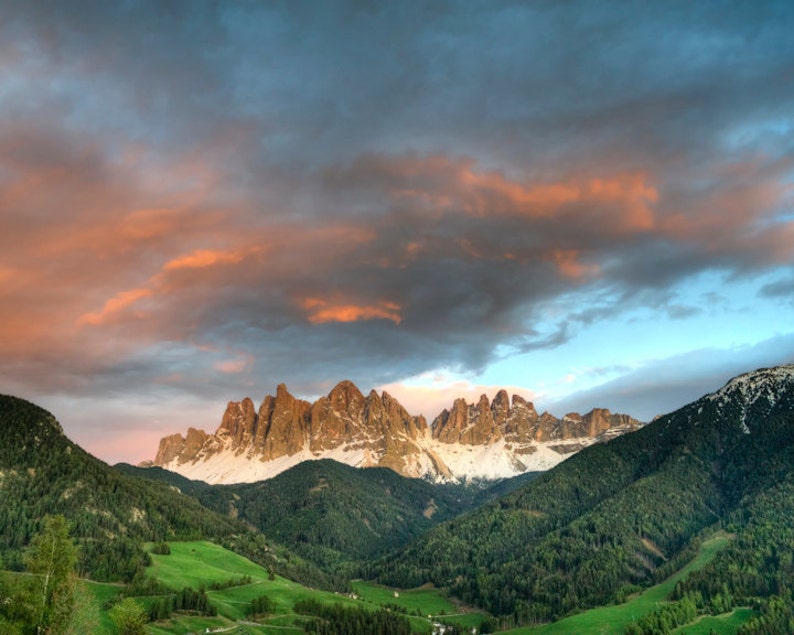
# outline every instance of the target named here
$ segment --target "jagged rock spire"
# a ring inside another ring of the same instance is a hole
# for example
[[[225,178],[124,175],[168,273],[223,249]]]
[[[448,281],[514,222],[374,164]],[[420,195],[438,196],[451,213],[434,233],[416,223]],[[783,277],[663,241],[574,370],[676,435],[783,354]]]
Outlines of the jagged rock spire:
[[[266,395],[257,411],[251,398],[229,403],[215,435],[191,428],[186,438],[174,434],[162,440],[154,463],[179,471],[186,475],[215,481],[256,480],[263,474],[273,475],[265,466],[272,464],[284,469],[303,460],[328,456],[359,466],[384,466],[407,476],[446,480],[473,477],[505,477],[530,469],[533,464],[526,456],[536,454],[535,469],[545,469],[587,444],[595,442],[607,431],[623,432],[640,424],[626,415],[611,415],[608,410],[596,409],[582,416],[572,412],[561,420],[546,412],[539,416],[533,404],[514,394],[511,400],[505,390],[499,390],[491,403],[485,393],[472,405],[460,398],[436,417],[430,427],[424,417],[411,415],[391,394],[372,391],[365,397],[352,381],[343,380],[313,403],[295,398],[283,383],[278,385],[275,396]],[[218,466],[209,478],[202,469],[213,465]]]

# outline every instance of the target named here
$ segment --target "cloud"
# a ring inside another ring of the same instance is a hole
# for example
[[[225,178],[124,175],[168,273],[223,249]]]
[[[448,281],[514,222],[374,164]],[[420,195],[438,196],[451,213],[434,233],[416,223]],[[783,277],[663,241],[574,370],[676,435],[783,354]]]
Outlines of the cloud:
[[[176,258],[167,262],[164,266],[164,270],[188,268],[201,268],[213,266],[221,264],[235,264],[240,262],[243,258],[244,254],[237,252],[230,253],[218,250],[211,250],[202,249],[194,251],[190,254]]]
[[[139,300],[148,297],[152,295],[152,290],[145,288],[141,288],[120,292],[106,302],[101,311],[85,314],[77,320],[77,325],[89,325],[98,326],[114,315],[124,310],[134,304]]]
[[[49,238],[51,228],[31,229],[30,236],[45,250],[55,249],[62,260],[76,259],[73,274],[87,292],[74,309],[73,323],[96,331],[90,338],[108,337],[119,354],[163,341],[180,342],[190,347],[238,348],[243,337],[258,363],[241,366],[241,372],[292,373],[303,387],[313,383],[307,373],[291,371],[274,360],[289,355],[320,370],[321,376],[347,375],[353,363],[371,369],[361,374],[383,380],[400,373],[418,373],[445,364],[477,371],[493,360],[497,346],[507,344],[524,351],[557,345],[595,319],[606,319],[634,306],[656,306],[661,295],[639,293],[649,287],[668,288],[703,270],[726,267],[724,254],[715,255],[707,244],[698,252],[689,234],[702,232],[703,215],[675,219],[681,237],[666,229],[666,195],[646,175],[624,174],[586,178],[564,176],[557,184],[537,183],[481,170],[474,160],[411,155],[369,157],[319,173],[311,189],[323,193],[329,210],[360,196],[361,213],[333,217],[334,223],[325,224],[319,207],[314,223],[289,222],[237,203],[215,213],[213,198],[202,184],[176,195],[183,202],[173,206],[139,207],[138,181],[128,183],[130,198],[111,213],[93,216],[95,224],[72,223],[71,239]],[[115,174],[98,156],[95,170],[73,176],[75,193],[92,184],[94,171]],[[561,300],[573,294],[601,298],[586,311],[565,309]],[[747,214],[746,225],[752,228],[764,212],[756,204]],[[672,304],[667,313],[683,319],[693,313]],[[230,363],[208,360],[205,368],[229,371]],[[106,261],[99,276],[88,254]],[[108,285],[124,279],[132,285],[121,292]],[[333,324],[361,326],[356,330],[331,328]],[[773,196],[764,203],[774,208],[780,200]],[[273,339],[286,337],[284,352]],[[170,184],[163,198],[176,196]],[[738,214],[734,231],[744,229]],[[184,161],[173,167],[181,175]],[[548,307],[557,307],[550,321]]]
[[[442,368],[477,374],[507,351],[553,350],[590,327],[643,309],[658,317],[660,333],[706,312],[738,310],[732,287],[736,280],[762,280],[758,302],[780,302],[790,289],[778,273],[794,260],[792,207],[793,10],[786,2],[757,8],[741,2],[698,7],[592,4],[491,4],[290,3],[277,7],[245,3],[103,3],[99,6],[10,2],[0,9],[0,379],[35,395],[155,394],[230,398],[265,381],[284,382],[307,396],[347,376],[364,385],[393,383]],[[725,303],[697,309],[686,287],[711,276]]]
[[[250,355],[241,355],[234,359],[226,360],[217,362],[214,364],[214,368],[223,373],[230,374],[240,374],[250,369],[254,361]],[[182,377],[179,376],[178,380],[182,382]]]
[[[308,321],[313,324],[321,324],[329,322],[354,322],[362,320],[383,319],[389,320],[398,326],[401,321],[400,312],[400,306],[391,302],[381,302],[377,304],[368,306],[358,306],[338,301],[332,301],[316,298],[306,298],[301,301],[302,308],[306,310]]]
[[[760,290],[759,293],[762,297],[773,298],[779,298],[790,299],[794,298],[794,278],[789,278],[765,284]]]

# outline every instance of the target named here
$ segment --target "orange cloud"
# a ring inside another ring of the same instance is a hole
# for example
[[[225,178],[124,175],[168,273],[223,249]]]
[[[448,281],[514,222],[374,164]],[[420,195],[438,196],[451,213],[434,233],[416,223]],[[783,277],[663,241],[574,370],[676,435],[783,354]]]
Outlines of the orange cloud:
[[[400,313],[401,308],[398,304],[391,302],[380,302],[374,305],[362,306],[348,303],[332,302],[315,298],[307,298],[301,301],[301,307],[308,312],[307,319],[313,324],[318,324],[332,322],[340,322],[344,323],[375,319],[388,319],[398,325],[402,319]]]
[[[141,299],[152,295],[152,291],[147,288],[139,288],[131,290],[120,292],[112,298],[108,300],[100,311],[82,315],[77,321],[78,326],[87,325],[91,325],[95,326],[103,324],[106,320]]]
[[[493,214],[516,214],[538,218],[550,218],[570,209],[575,210],[577,216],[584,217],[594,214],[608,222],[610,229],[622,231],[644,231],[654,228],[654,215],[651,205],[658,201],[659,195],[656,188],[648,184],[646,174],[624,173],[608,178],[596,178],[535,185],[527,185],[507,179],[498,172],[478,173],[467,170],[460,174],[460,182],[465,186],[464,197],[464,208],[475,214],[485,216]],[[570,208],[571,204],[579,207]]]
[[[15,271],[11,269],[6,269],[0,268],[0,284],[5,284],[13,280],[17,275]]]
[[[146,208],[132,211],[119,220],[117,233],[120,238],[134,242],[145,241],[169,235],[186,221],[185,212],[177,208]]]
[[[498,172],[477,173],[467,169],[459,174],[459,180],[473,198],[474,205],[471,209],[477,213],[485,215],[493,211],[493,197],[510,206],[498,208],[504,211],[511,209],[538,216],[550,215],[556,207],[582,199],[582,188],[574,184],[564,183],[546,184],[527,187],[519,183],[508,180]],[[482,197],[486,193],[491,197]]]
[[[790,206],[794,189],[780,176],[779,171],[791,169],[791,161],[775,162],[769,165],[758,159],[753,159],[745,162],[712,168],[696,176],[698,181],[708,182],[710,186],[699,191],[698,195],[671,202],[670,209],[664,218],[660,228],[666,235],[676,241],[697,243],[700,248],[713,252],[737,253],[748,250],[772,255],[768,250],[771,245],[779,242],[787,228],[782,224],[769,222],[774,210]],[[782,253],[784,260],[792,251],[774,249],[776,253]],[[769,243],[764,245],[754,242],[760,239]]]
[[[426,215],[437,216],[456,210],[478,218],[498,215],[545,219],[585,219],[589,217],[613,233],[651,230],[655,225],[654,205],[659,201],[659,192],[650,182],[649,175],[643,172],[619,172],[607,177],[570,177],[548,182],[535,182],[508,177],[500,171],[479,171],[472,159],[452,159],[442,156],[419,157],[415,156],[400,157],[368,156],[356,162],[347,169],[334,172],[328,180],[335,186],[382,190],[399,205],[413,201]]]
[[[647,175],[641,174],[628,173],[609,179],[591,179],[588,184],[588,191],[589,197],[599,202],[617,205],[622,212],[620,222],[628,229],[643,231],[653,229],[655,225],[655,217],[650,205],[659,202],[659,194],[657,189],[647,184]]]
[[[550,255],[550,260],[557,265],[558,269],[563,276],[570,279],[580,279],[587,276],[597,275],[600,271],[599,265],[590,265],[584,264],[579,261],[579,251],[572,249],[558,249],[552,251]]]
[[[190,254],[171,260],[164,265],[163,270],[170,270],[188,268],[201,268],[221,264],[235,264],[240,262],[246,255],[244,251],[228,252],[217,250],[195,250]]]

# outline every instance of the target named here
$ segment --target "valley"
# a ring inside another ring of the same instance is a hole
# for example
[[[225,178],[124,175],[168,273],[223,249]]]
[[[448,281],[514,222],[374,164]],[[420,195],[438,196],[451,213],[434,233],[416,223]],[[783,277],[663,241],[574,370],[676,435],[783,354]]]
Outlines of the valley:
[[[445,623],[445,633],[585,634],[704,633],[739,635],[785,632],[793,624],[794,542],[794,366],[784,366],[740,375],[717,391],[633,431],[585,448],[550,470],[493,482],[441,483],[406,477],[384,467],[358,468],[328,460],[306,461],[264,482],[212,485],[154,467],[107,466],[68,441],[53,415],[13,396],[0,398],[0,424],[5,442],[0,449],[0,556],[2,560],[0,633],[22,635],[34,632],[29,598],[36,596],[40,569],[31,569],[31,546],[60,526],[76,549],[64,600],[81,615],[95,614],[95,634],[116,635],[122,607],[137,606],[146,616],[139,633],[179,635],[202,632],[257,633],[434,633]]]
[[[0,0],[0,635],[794,635],[794,1],[654,2],[473,0]]]

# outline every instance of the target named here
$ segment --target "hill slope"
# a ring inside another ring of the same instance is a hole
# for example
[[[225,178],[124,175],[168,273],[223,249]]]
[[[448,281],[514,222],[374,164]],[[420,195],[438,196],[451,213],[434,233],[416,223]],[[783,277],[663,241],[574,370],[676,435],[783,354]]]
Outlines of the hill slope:
[[[448,588],[459,597],[520,624],[551,620],[580,608],[600,605],[621,597],[629,585],[646,585],[671,573],[692,553],[690,541],[711,524],[726,519],[742,532],[758,513],[751,502],[757,497],[763,500],[790,480],[794,455],[794,366],[752,372],[732,380],[725,387],[633,433],[583,451],[521,489],[474,512],[433,529],[407,549],[378,563],[380,580],[399,586],[414,586],[428,582]],[[772,536],[787,536],[790,518],[783,512],[766,516]]]
[[[20,568],[22,550],[38,530],[42,518],[48,514],[62,514],[71,522],[73,535],[80,545],[82,573],[98,580],[131,580],[149,561],[141,546],[143,541],[174,539],[207,538],[233,548],[265,565],[298,578],[311,578],[312,584],[330,584],[330,580],[313,567],[277,548],[243,523],[210,511],[191,498],[181,495],[170,486],[118,473],[68,440],[52,414],[26,401],[8,396],[0,396],[0,491],[3,503],[0,507],[0,557],[7,568]]]
[[[432,527],[520,486],[538,475],[527,474],[484,487],[474,485],[440,484],[404,477],[387,468],[358,469],[328,459],[304,462],[266,481],[251,484],[209,485],[201,481],[193,481],[158,467],[146,468],[118,465],[114,469],[152,479],[165,481],[194,497],[210,509],[248,522],[281,544],[330,571],[337,570],[341,565],[370,560],[406,544]]]

